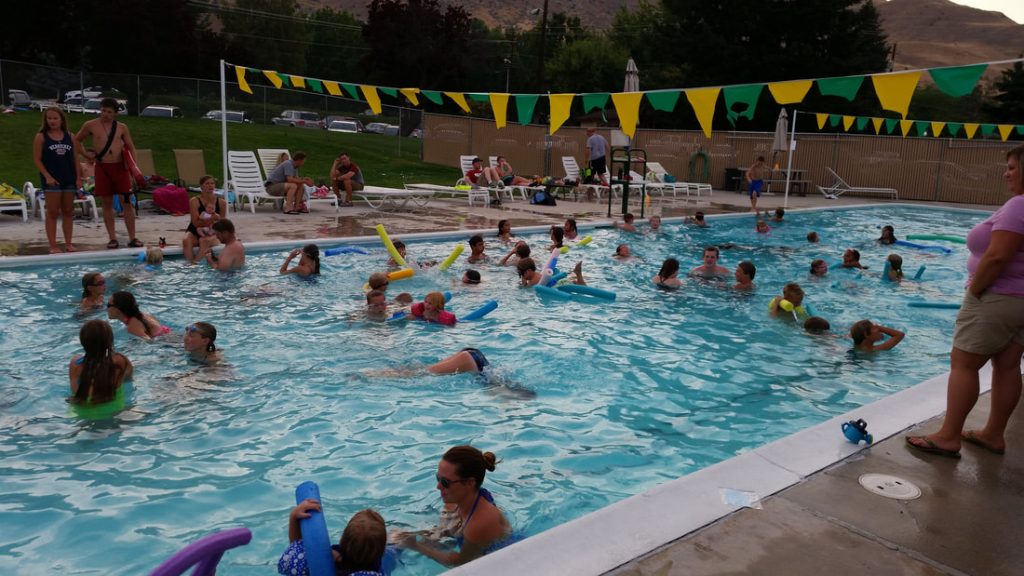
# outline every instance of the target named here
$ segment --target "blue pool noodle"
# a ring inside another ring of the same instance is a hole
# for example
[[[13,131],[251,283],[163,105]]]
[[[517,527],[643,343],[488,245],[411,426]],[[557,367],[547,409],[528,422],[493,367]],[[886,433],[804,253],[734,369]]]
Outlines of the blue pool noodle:
[[[462,321],[472,321],[482,318],[498,307],[498,303],[494,300],[490,300],[478,309],[469,313],[460,319]]]
[[[347,246],[345,247],[338,247],[326,249],[324,252],[324,256],[332,256],[342,254],[347,254],[349,253],[366,255],[368,252],[360,248],[351,246]]]
[[[310,511],[310,518],[300,520],[300,526],[306,557],[307,565],[311,576],[335,576],[336,572],[331,550],[331,546],[324,514],[316,511]],[[295,489],[296,505],[309,498],[314,499],[322,503],[318,486],[315,482],[307,481],[302,483]]]
[[[548,287],[554,287],[558,281],[568,276],[566,272],[558,272],[551,277],[547,284]]]
[[[893,244],[915,248],[925,250],[930,250],[942,252],[947,254],[952,253],[952,250],[943,246],[931,245],[926,245],[913,243],[902,240],[898,240]]]
[[[960,303],[950,302],[941,302],[919,301],[913,301],[906,304],[910,307],[917,308],[950,309],[958,309],[962,306]]]
[[[572,300],[572,295],[568,293],[552,288],[546,286],[536,285],[534,287],[538,295],[552,297],[557,299],[568,300]]]
[[[913,278],[915,280],[920,280],[922,276],[926,269],[926,265],[921,265],[920,267]]]
[[[889,277],[889,273],[891,269],[891,265],[890,260],[886,259],[883,269],[881,277],[881,282],[885,283],[890,281]]]
[[[616,299],[616,293],[587,285],[567,284],[558,287],[558,290],[568,293],[582,294],[606,300],[613,301]]]

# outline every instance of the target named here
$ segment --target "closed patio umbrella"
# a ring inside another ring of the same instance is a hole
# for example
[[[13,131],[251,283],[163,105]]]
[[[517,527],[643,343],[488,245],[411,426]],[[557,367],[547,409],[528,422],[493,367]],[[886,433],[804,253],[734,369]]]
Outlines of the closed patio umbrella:
[[[639,78],[639,71],[633,59],[629,58],[627,62],[625,79],[623,92],[636,92],[640,91]]]
[[[773,167],[778,165],[777,158],[779,152],[786,151],[788,148],[789,134],[788,116],[785,108],[781,108],[778,118],[775,129],[772,147],[773,154],[772,163]]]

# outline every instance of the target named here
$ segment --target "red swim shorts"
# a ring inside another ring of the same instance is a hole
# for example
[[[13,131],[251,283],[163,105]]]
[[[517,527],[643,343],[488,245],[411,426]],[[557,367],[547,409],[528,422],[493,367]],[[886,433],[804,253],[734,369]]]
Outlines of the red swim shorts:
[[[130,174],[122,162],[103,163],[97,162],[95,165],[95,184],[94,195],[98,197],[110,197],[114,195],[125,195],[130,193],[131,187]]]

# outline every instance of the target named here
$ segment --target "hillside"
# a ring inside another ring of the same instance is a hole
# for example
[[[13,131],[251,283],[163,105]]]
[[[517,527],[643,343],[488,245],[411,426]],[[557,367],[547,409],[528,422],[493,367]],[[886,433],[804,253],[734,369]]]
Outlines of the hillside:
[[[883,28],[889,37],[889,42],[897,44],[896,63],[898,68],[925,68],[1015,58],[1024,51],[1024,25],[1017,24],[999,12],[987,11],[956,4],[948,0],[902,0],[874,1],[881,15]]]

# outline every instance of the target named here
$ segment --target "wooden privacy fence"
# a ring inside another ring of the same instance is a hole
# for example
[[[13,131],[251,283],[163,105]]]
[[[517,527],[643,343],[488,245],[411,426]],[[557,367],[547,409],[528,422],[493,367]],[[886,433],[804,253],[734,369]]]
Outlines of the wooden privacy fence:
[[[798,133],[792,167],[806,171],[806,179],[811,180],[808,194],[818,194],[814,186],[831,184],[826,168],[831,168],[852,186],[897,188],[901,200],[934,201],[996,205],[1003,203],[1009,195],[1002,175],[1005,169],[1005,153],[1020,142],[939,138],[908,138],[852,134]],[[564,176],[560,157],[572,155],[583,162],[586,136],[584,127],[563,127],[554,136],[548,136],[548,126],[510,124],[499,131],[492,120],[432,114],[424,114],[423,161],[454,167],[453,182],[458,175],[459,155],[475,154],[486,160],[489,155],[505,155],[518,174]],[[730,185],[726,178],[727,169],[746,168],[758,156],[764,156],[770,165],[787,166],[786,152],[772,152],[773,133],[716,131],[709,140],[699,131],[639,129],[634,146],[646,150],[649,161],[658,161],[680,181],[707,181],[716,189],[727,189]],[[600,134],[609,139],[609,128],[598,128]],[[703,178],[706,161],[708,179]]]

